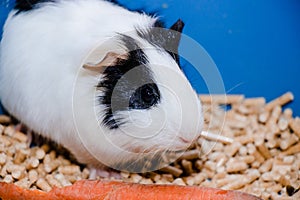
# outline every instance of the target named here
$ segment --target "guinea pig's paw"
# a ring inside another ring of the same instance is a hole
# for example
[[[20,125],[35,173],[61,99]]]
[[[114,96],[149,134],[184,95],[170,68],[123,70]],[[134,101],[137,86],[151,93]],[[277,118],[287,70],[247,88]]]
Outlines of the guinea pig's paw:
[[[120,171],[118,171],[108,167],[100,167],[102,168],[90,167],[89,165],[90,176],[89,174],[89,179],[91,180],[100,178],[117,179],[121,179],[121,176]]]

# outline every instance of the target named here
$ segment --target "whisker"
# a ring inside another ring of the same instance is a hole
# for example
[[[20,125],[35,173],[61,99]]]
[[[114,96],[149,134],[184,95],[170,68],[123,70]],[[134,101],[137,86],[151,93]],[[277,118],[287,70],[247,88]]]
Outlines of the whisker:
[[[247,82],[241,82],[237,84],[231,88],[226,91],[225,93],[228,94],[235,89],[242,85],[246,83]]]

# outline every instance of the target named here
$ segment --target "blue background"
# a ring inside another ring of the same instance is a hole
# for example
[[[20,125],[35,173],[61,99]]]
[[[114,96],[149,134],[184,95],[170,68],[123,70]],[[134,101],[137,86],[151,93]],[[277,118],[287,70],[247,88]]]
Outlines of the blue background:
[[[252,97],[261,96],[266,97],[268,101],[288,91],[293,91],[295,98],[293,103],[289,105],[294,111],[295,115],[300,115],[300,90],[299,86],[300,80],[300,1],[296,0],[200,0],[141,0],[137,1],[119,0],[119,2],[132,9],[143,9],[148,12],[158,12],[161,17],[166,23],[167,27],[171,25],[180,17],[186,24],[184,31],[185,34],[194,39],[205,48],[216,64],[222,76],[227,94],[235,94],[239,93],[244,94],[248,97]],[[190,65],[184,63],[184,70],[197,92],[202,93],[208,93],[207,89],[202,79]],[[13,5],[13,1],[6,0],[2,0],[0,11],[0,27],[2,27],[8,11]]]

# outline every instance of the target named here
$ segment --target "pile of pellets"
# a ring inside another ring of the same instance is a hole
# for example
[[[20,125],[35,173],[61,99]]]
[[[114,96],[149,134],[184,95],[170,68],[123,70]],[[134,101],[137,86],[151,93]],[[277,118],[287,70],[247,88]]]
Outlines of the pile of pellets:
[[[300,184],[300,117],[293,118],[293,114],[291,109],[287,108],[283,110],[282,106],[293,100],[293,95],[289,92],[266,104],[265,98],[249,98],[245,99],[243,95],[216,95],[212,96],[208,95],[204,95],[200,96],[203,106],[205,126],[202,135],[194,145],[187,151],[174,163],[158,172],[154,172],[141,175],[135,174],[122,173],[122,176],[130,181],[142,183],[176,184],[181,185],[192,185],[212,187],[230,190],[238,190],[255,195],[263,199],[286,200],[300,199],[300,194],[299,190]],[[210,134],[214,134],[212,138]]]
[[[14,125],[5,126],[5,124],[9,124],[11,120],[8,116],[0,115],[0,182],[13,183],[23,188],[38,189],[45,191],[49,191],[54,187],[60,187],[72,185],[75,181],[89,178],[89,172],[87,168],[81,169],[79,165],[73,164],[62,155],[60,155],[47,144],[45,144],[39,147],[37,146],[30,148],[30,144],[29,137],[25,134],[17,130],[19,129]]]
[[[139,174],[119,172],[123,181],[145,184],[169,184],[205,186],[231,190],[238,190],[252,194],[265,199],[300,199],[300,142],[300,118],[294,117],[291,109],[287,108],[283,109],[282,106],[293,100],[293,94],[287,93],[266,104],[265,98],[246,98],[242,95],[201,95],[200,98],[203,104],[204,120],[204,130],[201,137],[175,162],[164,168],[154,172]],[[71,162],[46,145],[29,148],[28,137],[19,131],[15,130],[14,125],[9,124],[10,119],[6,116],[0,116],[0,142],[0,181],[17,184],[21,187],[48,191],[53,187],[60,187],[73,184],[76,180],[88,178],[89,172],[87,168],[81,167]]]

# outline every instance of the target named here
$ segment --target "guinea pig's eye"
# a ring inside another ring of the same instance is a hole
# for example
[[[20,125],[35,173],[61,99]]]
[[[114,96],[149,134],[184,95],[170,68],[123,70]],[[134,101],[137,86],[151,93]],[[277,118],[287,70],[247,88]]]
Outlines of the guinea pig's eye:
[[[160,98],[160,96],[158,88],[156,84],[152,83],[150,84],[146,84],[137,89],[134,93],[130,98],[129,103],[129,108],[134,109],[147,109],[156,104],[157,104]]]

